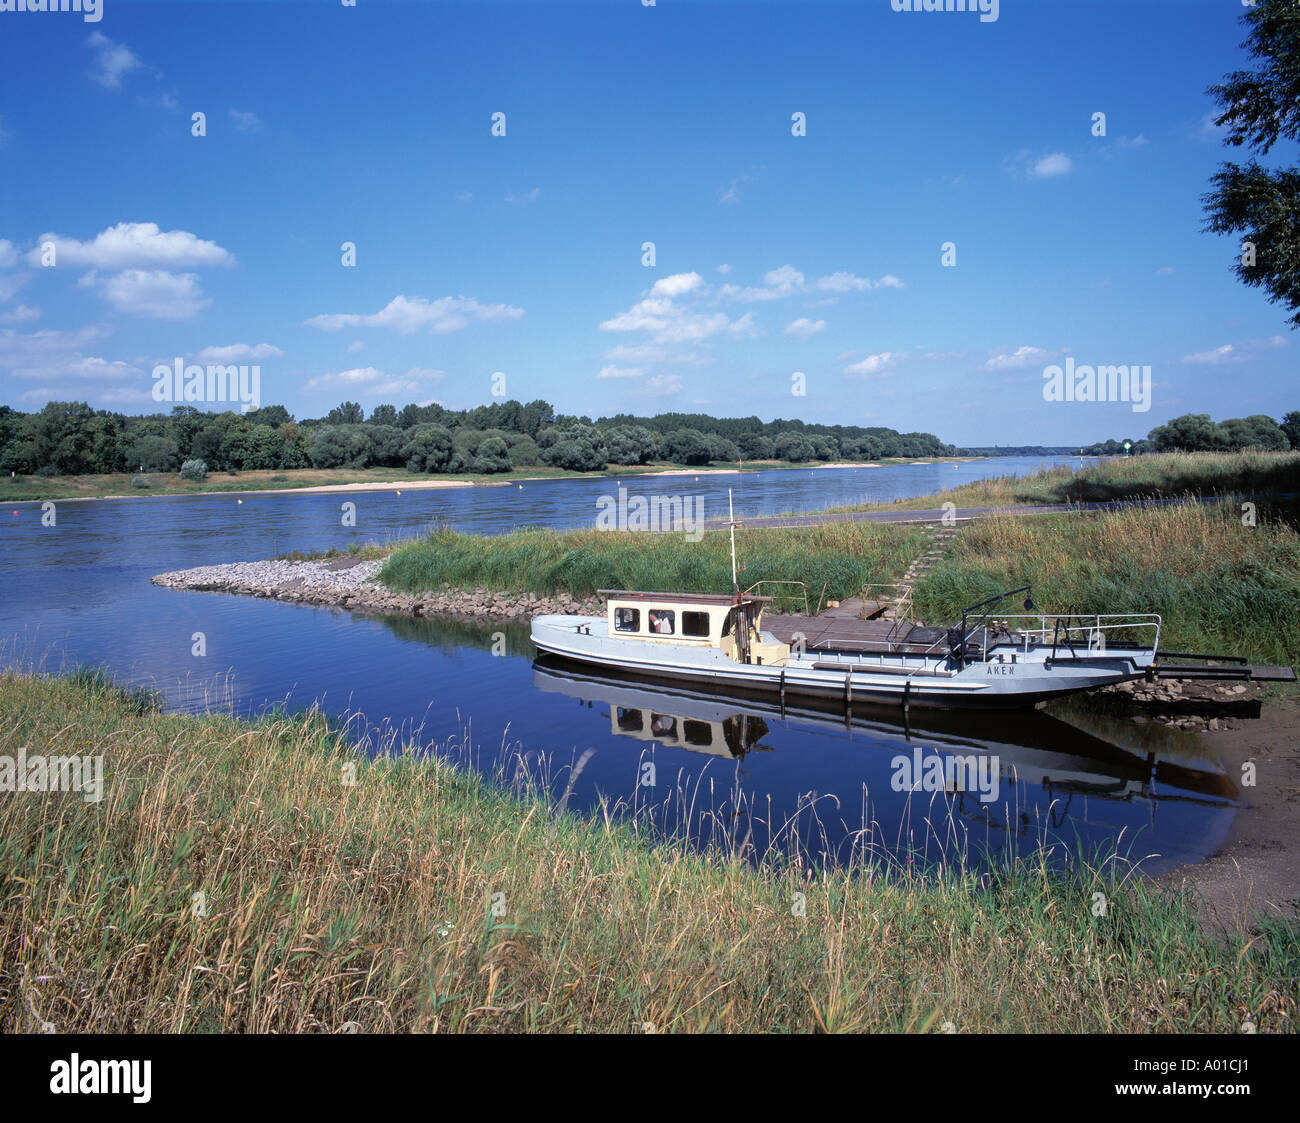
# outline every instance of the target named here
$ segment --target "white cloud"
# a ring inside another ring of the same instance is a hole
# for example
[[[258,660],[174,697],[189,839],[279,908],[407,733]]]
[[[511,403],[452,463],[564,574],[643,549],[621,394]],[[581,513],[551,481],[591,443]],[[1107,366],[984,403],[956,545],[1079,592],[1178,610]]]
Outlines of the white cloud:
[[[468,191],[460,191],[455,194],[456,201],[464,203],[473,200],[473,193]]]
[[[262,127],[262,121],[254,112],[237,110],[232,107],[228,112],[229,118],[237,129],[242,132],[252,132],[259,131]]]
[[[1227,365],[1251,361],[1270,351],[1289,346],[1289,341],[1283,336],[1273,336],[1266,339],[1257,339],[1247,340],[1237,344],[1229,343],[1208,351],[1190,354],[1183,357],[1182,362],[1195,365]]]
[[[101,403],[141,404],[150,399],[146,387],[152,386],[144,371],[131,364],[84,353],[86,348],[103,340],[108,333],[104,325],[93,325],[71,332],[44,330],[26,334],[9,329],[0,329],[0,368],[17,378],[31,380],[39,385],[19,395],[22,400],[42,402],[54,399],[93,399]]]
[[[0,316],[0,322],[21,324],[36,321],[42,314],[42,309],[19,304],[11,311]]]
[[[651,290],[651,297],[663,296],[671,298],[679,296],[699,288],[703,282],[701,276],[694,272],[671,275],[657,280]]]
[[[346,327],[366,326],[390,328],[404,335],[426,327],[433,334],[445,334],[463,329],[471,321],[496,321],[517,319],[523,316],[524,310],[503,304],[484,305],[471,298],[445,297],[432,301],[422,297],[410,298],[399,294],[376,314],[322,314],[308,319],[305,324],[333,332]]]
[[[843,293],[853,291],[869,291],[880,288],[905,288],[904,283],[894,275],[887,274],[877,280],[859,277],[853,273],[841,271],[818,279],[815,286],[820,290]]]
[[[92,271],[79,280],[79,286],[95,288],[115,309],[128,314],[167,320],[182,320],[191,318],[212,302],[204,298],[195,273],[176,274],[163,270],[129,269],[102,280]]]
[[[1026,368],[1037,364],[1051,357],[1053,352],[1025,344],[1013,350],[1005,349],[992,353],[983,364],[983,368],[990,371]]]
[[[1063,153],[1053,153],[1040,157],[1032,163],[1031,174],[1038,178],[1051,178],[1069,173],[1072,169],[1072,160]]]
[[[729,264],[721,264],[716,267],[716,271],[721,274],[726,275],[732,271],[733,266]]]
[[[1149,142],[1144,134],[1140,134],[1135,137],[1119,136],[1116,142],[1119,147],[1125,149],[1131,149],[1146,146]]]
[[[266,343],[252,345],[239,343],[225,346],[214,346],[205,348],[197,353],[197,359],[204,363],[227,364],[250,360],[259,360],[283,356],[283,351],[277,347]]]
[[[1156,276],[1164,276],[1173,275],[1175,271],[1172,267],[1164,266],[1156,271]]]
[[[647,380],[646,386],[653,393],[659,395],[668,395],[680,392],[684,387],[680,376],[672,374],[654,376]]]
[[[747,174],[736,177],[719,189],[719,202],[725,205],[733,205],[739,202],[741,197],[741,188],[754,182],[754,176]]]
[[[346,350],[349,353],[359,353],[365,349],[365,343],[359,339],[349,344]]]
[[[40,267],[44,243],[54,243],[57,267],[88,267],[112,270],[133,267],[187,268],[232,265],[235,259],[229,252],[211,241],[202,240],[186,230],[161,231],[156,223],[130,223],[122,222],[103,231],[91,241],[82,242],[51,233],[40,235],[37,247],[27,254],[28,265]]]
[[[18,264],[18,255],[14,244],[6,239],[0,239],[0,268],[7,269],[12,268]]]
[[[401,376],[392,376],[373,367],[363,367],[326,374],[309,380],[306,384],[307,389],[336,388],[364,391],[368,394],[381,395],[412,393],[427,389],[427,384],[445,376],[446,371],[430,368],[413,368]]]
[[[676,304],[672,299],[651,297],[639,302],[627,311],[601,323],[600,330],[627,332],[645,331],[657,343],[681,343],[701,341],[726,330],[732,321],[722,312],[709,314],[692,312]]]
[[[788,325],[785,330],[785,334],[801,338],[807,338],[824,330],[827,323],[823,320],[812,321],[808,318],[798,318]]]
[[[540,194],[540,187],[535,187],[528,191],[519,193],[513,192],[508,192],[505,197],[505,201],[510,203],[529,202],[536,201]]]
[[[132,51],[123,44],[116,43],[98,31],[89,36],[87,42],[95,51],[94,67],[90,74],[91,78],[108,89],[119,89],[124,76],[132,71],[142,67],[142,62]]]
[[[863,374],[868,375],[882,373],[893,368],[899,355],[888,351],[879,354],[871,355],[860,361],[845,368],[845,373],[852,374]]]
[[[598,380],[626,378],[634,378],[643,376],[645,372],[643,368],[621,367],[610,364],[601,368],[597,375]]]

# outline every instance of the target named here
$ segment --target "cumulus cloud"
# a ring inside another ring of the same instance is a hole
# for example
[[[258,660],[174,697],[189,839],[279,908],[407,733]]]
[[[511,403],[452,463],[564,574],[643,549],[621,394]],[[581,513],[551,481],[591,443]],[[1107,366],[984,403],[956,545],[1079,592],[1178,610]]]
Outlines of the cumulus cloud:
[[[123,76],[142,67],[142,61],[124,44],[116,43],[98,31],[89,36],[87,41],[94,53],[93,68],[90,73],[91,78],[106,88],[115,90],[121,87]]]
[[[365,349],[365,343],[359,339],[349,344],[346,350],[349,353],[359,353]]]
[[[1049,178],[1063,175],[1069,173],[1072,169],[1072,160],[1066,155],[1062,153],[1053,153],[1041,157],[1034,161],[1031,167],[1031,174],[1038,178]]]
[[[1023,345],[1014,349],[1005,349],[992,353],[982,365],[985,370],[994,371],[1026,368],[1038,364],[1051,357],[1054,353],[1047,350],[1027,345]]]
[[[887,274],[878,279],[864,278],[849,272],[837,272],[831,275],[817,279],[816,286],[819,290],[841,293],[856,291],[869,291],[881,288],[904,288],[904,284],[899,278],[891,274]]]
[[[108,333],[103,325],[93,325],[70,332],[51,330],[24,333],[0,328],[0,370],[7,370],[13,377],[38,383],[35,387],[18,395],[24,401],[43,402],[54,399],[92,400],[101,404],[141,404],[151,399],[145,386],[152,386],[144,371],[129,363],[84,353],[87,348],[102,341]]]
[[[845,373],[869,375],[882,373],[893,368],[898,357],[897,353],[887,352],[871,355],[860,361],[845,368]]]
[[[364,392],[375,395],[407,394],[427,390],[428,384],[445,376],[446,371],[430,368],[412,368],[401,376],[392,376],[376,368],[368,366],[325,374],[309,380],[306,384],[307,389],[345,389]]]
[[[807,338],[820,332],[825,329],[826,324],[824,320],[813,321],[808,318],[798,318],[788,325],[785,330],[785,334],[801,338]]]
[[[643,376],[645,372],[643,368],[625,367],[610,364],[601,368],[597,375],[598,380],[626,378],[635,378]]]
[[[54,243],[56,267],[93,268],[111,270],[129,268],[188,268],[232,265],[235,260],[232,254],[212,241],[201,240],[192,233],[181,230],[162,232],[156,223],[132,223],[122,222],[101,232],[92,240],[83,242],[51,233],[40,235],[37,246],[26,255],[27,263],[40,268],[45,243]]]
[[[534,187],[530,190],[525,192],[508,192],[505,197],[505,201],[510,203],[534,202],[540,197],[540,187]]]
[[[18,262],[18,254],[15,245],[6,239],[0,239],[0,268],[7,269],[15,267]]]
[[[10,311],[0,316],[0,322],[21,324],[36,321],[42,314],[42,309],[20,304]]]
[[[284,354],[278,347],[265,343],[254,345],[239,343],[225,346],[211,346],[199,351],[197,355],[198,360],[204,363],[227,364],[250,360],[261,360],[274,357],[280,357]]]
[[[848,271],[841,271],[818,278],[811,286],[802,272],[789,264],[765,273],[762,286],[723,285],[719,292],[720,299],[748,303],[777,300],[812,291],[830,292],[838,294],[868,291],[883,288],[904,288],[904,283],[894,275],[887,274],[878,279],[865,278]]]
[[[657,280],[651,290],[651,296],[677,297],[700,288],[703,282],[699,273],[691,272],[671,275]]]
[[[1281,336],[1273,336],[1265,339],[1252,339],[1237,343],[1229,343],[1208,351],[1190,354],[1183,357],[1182,362],[1194,365],[1228,365],[1251,361],[1270,351],[1289,346],[1288,340]]]
[[[646,387],[653,393],[659,395],[668,395],[680,392],[683,388],[683,383],[680,376],[674,374],[653,376],[647,380]]]
[[[102,279],[93,270],[78,282],[83,287],[93,288],[116,309],[124,313],[151,318],[179,321],[192,318],[212,302],[202,294],[197,275],[190,273],[176,274],[163,270],[129,269]]]
[[[6,302],[27,284],[30,278],[28,274],[18,273],[0,275],[0,303]]]
[[[342,313],[317,315],[305,321],[307,325],[330,331],[359,326],[391,328],[401,334],[408,334],[426,327],[432,334],[443,334],[457,331],[466,327],[470,321],[497,321],[517,319],[524,315],[523,309],[503,304],[482,304],[473,298],[445,297],[431,301],[423,297],[410,298],[399,294],[378,312],[371,314]]]

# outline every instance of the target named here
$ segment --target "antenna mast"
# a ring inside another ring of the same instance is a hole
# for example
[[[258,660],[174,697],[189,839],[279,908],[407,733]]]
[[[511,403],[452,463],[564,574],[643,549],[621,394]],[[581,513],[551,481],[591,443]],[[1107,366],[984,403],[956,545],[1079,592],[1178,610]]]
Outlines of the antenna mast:
[[[734,508],[731,488],[728,488],[729,506],[730,540],[732,572],[733,576],[733,595],[739,596],[736,561],[735,540],[735,527]]]

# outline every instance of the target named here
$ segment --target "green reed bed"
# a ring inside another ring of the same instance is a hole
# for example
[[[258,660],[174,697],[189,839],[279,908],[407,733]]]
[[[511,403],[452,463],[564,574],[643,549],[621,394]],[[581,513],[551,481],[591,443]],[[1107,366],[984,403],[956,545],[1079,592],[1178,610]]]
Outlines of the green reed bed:
[[[1006,476],[974,482],[927,495],[886,503],[862,504],[832,510],[847,511],[882,509],[931,509],[950,501],[960,508],[1035,505],[1186,496],[1285,494],[1300,492],[1300,452],[1249,451],[1237,453],[1164,453],[1106,460],[1087,468],[1047,467],[1027,476]]]
[[[966,525],[950,546],[944,562],[919,582],[914,595],[917,615],[928,621],[954,619],[963,607],[1000,591],[1032,583],[1035,603],[1052,614],[1063,613],[1072,606],[1084,614],[1157,612],[1164,618],[1160,645],[1170,650],[1238,653],[1260,663],[1300,663],[1300,536],[1289,525],[1264,513],[1255,526],[1244,525],[1237,505],[1192,505],[1020,518],[996,515]],[[999,610],[1007,614],[1023,612],[1016,597]]]
[[[1300,951],[1294,927],[1277,924],[1221,942],[1201,936],[1189,907],[1111,860],[1062,878],[1027,860],[985,876],[955,871],[932,877],[871,867],[811,873],[795,861],[753,864],[718,852],[702,855],[681,844],[649,845],[634,826],[562,813],[536,791],[521,798],[446,764],[404,756],[358,759],[320,717],[241,721],[156,713],[94,679],[72,680],[0,675],[5,751],[104,754],[106,793],[97,805],[72,792],[0,794],[0,1031],[267,1032],[539,1030],[568,1031],[937,1031],[948,1021],[959,1032],[1236,1032],[1248,1021],[1264,1033],[1294,1030]]]
[[[603,588],[729,593],[732,584],[729,535],[713,532],[692,543],[682,534],[524,529],[507,535],[487,537],[438,530],[417,542],[394,549],[381,572],[380,580],[391,588],[411,592],[439,590],[443,585],[552,594],[562,591],[586,597]],[[917,528],[866,524],[835,524],[810,528],[741,530],[736,536],[741,589],[766,579],[804,581],[813,604],[822,593],[835,600],[858,593],[864,583],[896,580],[921,549],[925,534]]]

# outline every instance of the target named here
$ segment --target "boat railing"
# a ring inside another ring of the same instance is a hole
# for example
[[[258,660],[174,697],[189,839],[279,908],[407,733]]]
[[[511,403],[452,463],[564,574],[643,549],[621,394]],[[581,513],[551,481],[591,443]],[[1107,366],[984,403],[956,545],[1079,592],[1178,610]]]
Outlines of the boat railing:
[[[1162,618],[1159,614],[1099,614],[1083,615],[1071,611],[1063,616],[1045,613],[1031,614],[1010,614],[996,618],[970,634],[968,640],[979,635],[981,650],[987,652],[990,636],[1015,636],[1018,645],[1028,652],[1031,645],[1052,646],[1052,659],[1058,649],[1066,649],[1073,654],[1078,647],[1090,652],[1104,652],[1109,642],[1107,633],[1123,633],[1121,642],[1126,642],[1131,638],[1140,639],[1143,631],[1149,632],[1150,647],[1153,652],[1158,649]]]
[[[801,591],[804,617],[809,615],[809,603],[807,586],[803,581],[766,579],[757,582],[745,590],[744,596],[756,595],[771,596],[773,603],[779,611],[784,611],[784,602],[790,599],[797,607],[799,595],[794,592],[773,594],[759,591],[765,586],[781,585],[786,586],[797,586]]]

